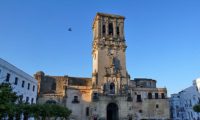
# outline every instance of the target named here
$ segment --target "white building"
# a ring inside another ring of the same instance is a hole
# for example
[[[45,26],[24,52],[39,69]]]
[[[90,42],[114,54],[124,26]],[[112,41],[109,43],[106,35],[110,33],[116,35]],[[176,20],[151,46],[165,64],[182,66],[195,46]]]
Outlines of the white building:
[[[200,120],[200,114],[196,112],[193,110],[193,106],[200,103],[200,85],[200,79],[197,79],[193,81],[193,85],[183,90],[176,94],[172,94],[170,100],[171,112],[171,116],[172,120]]]
[[[12,86],[14,91],[19,95],[24,102],[35,103],[36,103],[37,93],[37,80],[35,79],[31,76],[18,68],[4,60],[0,58],[0,83],[4,82],[8,82],[11,83]]]

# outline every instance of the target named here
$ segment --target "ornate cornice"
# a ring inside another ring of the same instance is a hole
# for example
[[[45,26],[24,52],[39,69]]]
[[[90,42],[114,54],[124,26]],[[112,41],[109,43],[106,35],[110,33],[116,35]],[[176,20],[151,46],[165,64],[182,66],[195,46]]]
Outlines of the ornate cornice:
[[[95,50],[100,49],[110,48],[114,50],[123,50],[125,53],[125,51],[127,47],[125,43],[125,40],[123,40],[111,37],[102,37],[104,38],[96,39],[93,41],[93,50],[92,54]]]

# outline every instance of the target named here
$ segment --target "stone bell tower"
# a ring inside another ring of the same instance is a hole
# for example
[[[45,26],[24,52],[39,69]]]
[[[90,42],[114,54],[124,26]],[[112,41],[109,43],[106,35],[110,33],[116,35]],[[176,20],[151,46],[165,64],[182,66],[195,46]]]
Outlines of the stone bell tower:
[[[125,18],[122,16],[110,14],[98,13],[97,14],[94,20],[93,27],[93,48],[92,50],[93,66],[92,81],[93,87],[98,89],[98,92],[106,94],[123,94],[126,90],[128,83],[129,79],[129,75],[127,74],[126,65],[125,52],[127,47],[125,42],[124,31],[124,22]]]

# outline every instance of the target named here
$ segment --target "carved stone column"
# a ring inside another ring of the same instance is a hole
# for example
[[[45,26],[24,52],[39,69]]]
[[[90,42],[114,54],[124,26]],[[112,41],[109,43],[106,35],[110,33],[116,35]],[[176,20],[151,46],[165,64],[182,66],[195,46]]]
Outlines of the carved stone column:
[[[113,22],[113,35],[115,39],[117,36],[117,21],[116,18]]]
[[[101,18],[100,17],[98,18],[97,27],[98,25],[97,30],[97,35],[98,33],[97,38],[100,38],[101,34]]]
[[[120,27],[121,32],[119,33],[121,33],[121,37],[124,41],[124,25],[122,20],[121,25],[121,29]]]
[[[106,25],[106,36],[110,35],[109,34],[109,23],[107,18],[106,20],[105,23],[106,21],[105,27]]]

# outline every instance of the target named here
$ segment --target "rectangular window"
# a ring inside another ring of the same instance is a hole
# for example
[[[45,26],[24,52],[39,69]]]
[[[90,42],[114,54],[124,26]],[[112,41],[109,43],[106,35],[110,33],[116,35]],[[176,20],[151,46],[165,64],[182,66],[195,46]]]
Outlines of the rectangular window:
[[[139,110],[139,113],[142,113],[142,110]]]
[[[113,35],[113,24],[111,23],[109,23],[109,35]]]
[[[137,102],[142,102],[141,95],[137,95]]]
[[[31,104],[33,104],[34,100],[34,98],[31,99]]]
[[[89,116],[89,107],[86,107],[86,116]]]
[[[119,35],[119,27],[117,25],[117,35]]]
[[[23,100],[23,95],[20,95],[19,97],[19,101],[22,102]]]
[[[22,87],[24,87],[25,81],[22,81]]]
[[[200,104],[200,98],[198,98],[198,104]]]
[[[158,99],[158,93],[155,93],[155,99]]]
[[[165,94],[163,93],[161,93],[161,98],[164,99],[165,99]]]
[[[28,83],[28,86],[27,88],[29,91],[30,87],[30,83]]]
[[[33,85],[33,89],[31,90],[35,91],[35,85]]]
[[[156,108],[159,108],[159,106],[160,105],[156,104]]]
[[[18,83],[18,77],[15,77],[15,81],[14,84],[17,85]]]
[[[10,76],[9,72],[8,74],[7,72],[6,81],[7,82],[9,82]]]
[[[29,101],[29,97],[26,97],[26,103],[30,102]]]
[[[74,96],[74,98],[72,102],[73,103],[79,103],[78,96]]]
[[[103,26],[102,30],[103,28],[102,33],[105,34],[106,33],[106,29],[104,24]]]
[[[94,93],[93,96],[93,100],[98,100],[98,93]]]
[[[148,99],[152,99],[152,93],[148,93]]]

